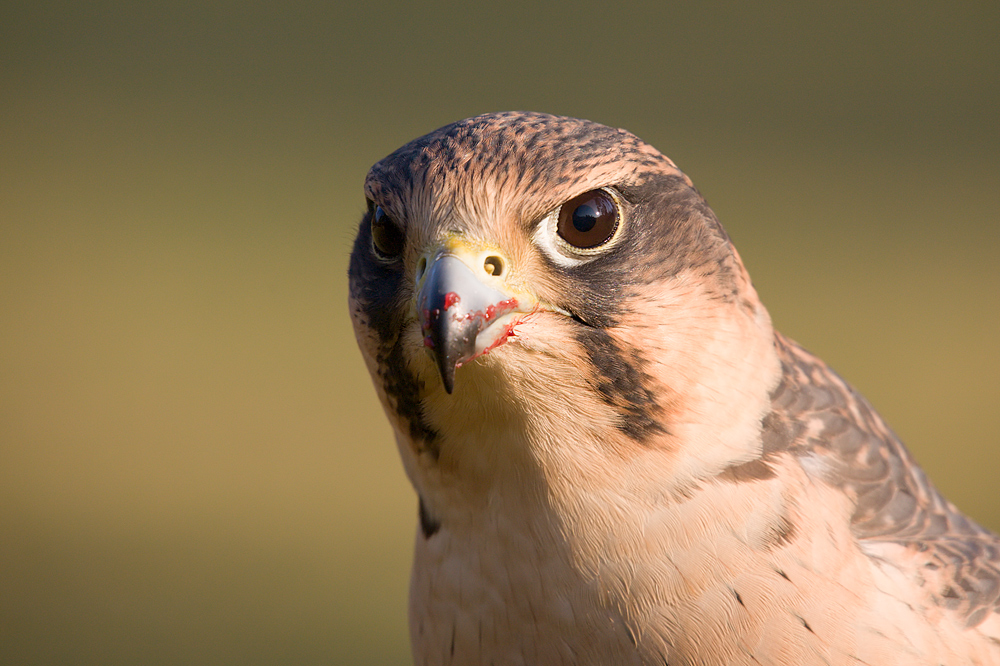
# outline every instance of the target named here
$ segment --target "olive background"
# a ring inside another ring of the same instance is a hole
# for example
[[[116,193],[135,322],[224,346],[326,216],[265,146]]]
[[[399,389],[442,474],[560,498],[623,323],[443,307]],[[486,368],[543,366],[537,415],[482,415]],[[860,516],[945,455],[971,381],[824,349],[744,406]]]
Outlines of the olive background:
[[[408,664],[405,597],[417,506],[355,344],[346,307],[346,260],[364,202],[361,186],[368,167],[403,143],[453,120],[488,111],[526,109],[583,117],[628,129],[658,147],[691,176],[731,234],[777,327],[819,354],[872,401],[951,500],[989,527],[999,529],[1000,407],[1000,2],[537,3],[97,2],[8,2],[0,5],[0,664]]]

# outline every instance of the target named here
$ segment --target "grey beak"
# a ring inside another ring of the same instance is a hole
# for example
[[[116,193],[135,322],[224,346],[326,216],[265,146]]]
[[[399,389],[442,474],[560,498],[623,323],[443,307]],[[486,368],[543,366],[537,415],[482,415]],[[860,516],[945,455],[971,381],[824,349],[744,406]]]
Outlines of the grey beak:
[[[429,267],[416,297],[417,312],[420,318],[425,345],[435,360],[445,389],[449,394],[453,393],[456,368],[475,356],[477,336],[495,317],[514,309],[517,301],[484,283],[465,262],[452,254],[440,254]]]

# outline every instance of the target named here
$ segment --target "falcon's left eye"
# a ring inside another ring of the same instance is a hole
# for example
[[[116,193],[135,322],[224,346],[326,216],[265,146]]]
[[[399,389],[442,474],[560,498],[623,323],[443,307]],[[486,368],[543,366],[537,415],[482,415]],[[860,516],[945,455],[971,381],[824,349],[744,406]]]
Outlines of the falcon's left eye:
[[[570,199],[544,217],[539,224],[534,236],[534,241],[555,263],[569,267],[580,265],[604,253],[614,246],[621,237],[624,218],[622,200],[615,190],[609,187],[603,187],[582,193]]]
[[[617,203],[607,190],[600,189],[590,191],[573,198],[560,207],[557,228],[558,235],[571,246],[580,249],[593,249],[606,243],[613,237],[618,225],[619,214]]]

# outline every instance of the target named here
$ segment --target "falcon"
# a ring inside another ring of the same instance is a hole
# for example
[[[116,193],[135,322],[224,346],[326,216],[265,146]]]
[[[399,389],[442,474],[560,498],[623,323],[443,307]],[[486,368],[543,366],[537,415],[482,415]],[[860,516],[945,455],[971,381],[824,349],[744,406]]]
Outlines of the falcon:
[[[774,330],[734,246],[706,202],[672,161],[627,131],[566,117],[512,111],[465,119],[410,142],[373,166],[364,183],[367,205],[350,258],[349,303],[357,339],[420,503],[408,616],[416,665],[931,665],[1000,664],[1000,538],[971,521],[941,496],[870,404],[820,360]]]

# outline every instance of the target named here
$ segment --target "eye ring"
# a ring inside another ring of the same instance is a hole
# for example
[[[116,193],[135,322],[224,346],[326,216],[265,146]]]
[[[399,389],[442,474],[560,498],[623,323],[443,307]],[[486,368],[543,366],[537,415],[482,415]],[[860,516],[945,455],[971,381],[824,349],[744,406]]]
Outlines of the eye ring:
[[[373,249],[376,255],[383,259],[396,259],[401,255],[405,247],[405,236],[402,230],[380,205],[375,204],[370,217],[370,226]]]
[[[582,264],[611,249],[620,240],[625,223],[624,208],[621,197],[612,187],[601,187],[574,196],[547,214],[540,222],[534,235],[535,243],[558,264],[569,267]]]

